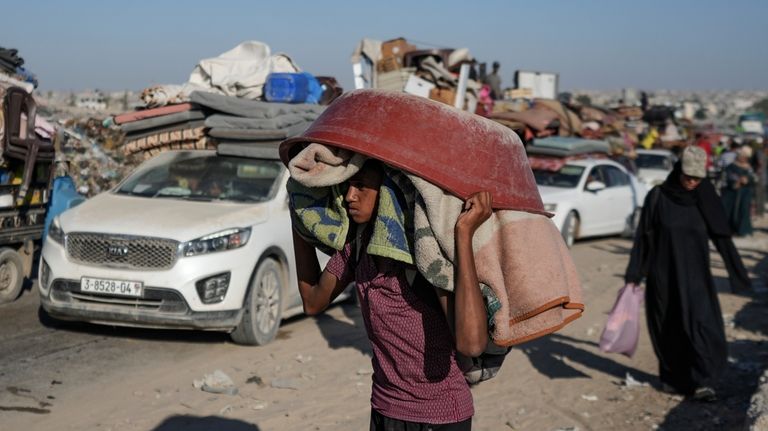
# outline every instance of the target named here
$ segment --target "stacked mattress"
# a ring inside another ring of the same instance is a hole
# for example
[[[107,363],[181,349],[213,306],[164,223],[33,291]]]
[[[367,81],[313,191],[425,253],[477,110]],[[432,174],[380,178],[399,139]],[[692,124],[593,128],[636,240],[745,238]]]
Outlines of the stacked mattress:
[[[163,151],[174,149],[213,149],[221,146],[230,147],[229,153],[237,152],[237,148],[246,144],[276,143],[304,132],[323,110],[323,106],[308,104],[289,104],[258,101],[205,92],[192,92],[189,102],[136,111],[116,116],[113,121],[127,134],[122,150],[127,155],[141,155],[145,158],[149,158]]]

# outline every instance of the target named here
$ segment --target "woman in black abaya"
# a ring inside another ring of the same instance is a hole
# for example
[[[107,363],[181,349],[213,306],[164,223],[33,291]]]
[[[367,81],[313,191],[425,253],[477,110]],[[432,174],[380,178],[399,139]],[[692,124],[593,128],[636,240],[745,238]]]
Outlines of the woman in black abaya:
[[[739,292],[751,290],[747,272],[733,243],[725,212],[712,184],[706,178],[706,154],[698,147],[688,147],[664,184],[651,190],[646,198],[625,276],[626,282],[637,285],[646,277],[646,317],[655,353],[659,361],[660,378],[665,389],[710,401],[716,398],[714,387],[720,374],[726,368],[727,346],[721,311],[710,267],[709,240],[713,242],[723,259],[728,272],[732,290]]]

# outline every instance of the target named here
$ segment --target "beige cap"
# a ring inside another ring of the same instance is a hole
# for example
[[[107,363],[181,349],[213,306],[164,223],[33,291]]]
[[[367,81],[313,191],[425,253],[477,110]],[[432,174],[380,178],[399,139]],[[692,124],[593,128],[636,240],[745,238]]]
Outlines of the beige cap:
[[[702,148],[695,146],[688,146],[683,151],[681,159],[682,159],[682,170],[684,174],[692,177],[703,178],[707,176],[706,168],[707,156],[705,152]]]
[[[747,145],[745,145],[740,148],[739,147],[738,153],[739,155],[745,158],[751,158],[753,154],[753,151],[751,147]]]

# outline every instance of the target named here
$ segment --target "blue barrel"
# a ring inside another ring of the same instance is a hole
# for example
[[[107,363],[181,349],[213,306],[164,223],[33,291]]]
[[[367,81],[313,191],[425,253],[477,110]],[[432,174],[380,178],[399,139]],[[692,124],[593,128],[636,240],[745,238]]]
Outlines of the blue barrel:
[[[272,102],[295,103],[318,103],[323,90],[318,82],[310,73],[275,73],[269,74],[266,80],[264,91],[264,96],[266,100]]]

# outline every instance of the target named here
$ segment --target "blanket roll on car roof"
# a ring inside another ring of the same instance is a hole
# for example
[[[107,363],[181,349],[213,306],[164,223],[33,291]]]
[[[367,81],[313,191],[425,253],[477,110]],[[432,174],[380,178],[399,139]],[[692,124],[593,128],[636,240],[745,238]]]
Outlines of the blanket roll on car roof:
[[[170,105],[157,108],[139,110],[118,115],[114,117],[115,124],[119,125],[145,119],[193,110],[197,107],[190,103],[181,103],[183,104]]]
[[[511,209],[546,215],[522,142],[513,131],[488,119],[424,98],[403,93],[377,90],[358,90],[343,95],[334,101],[302,135],[286,140],[280,147],[281,159],[285,165],[301,146],[296,144],[317,143],[348,149],[380,160],[421,177],[464,200],[476,191],[486,190],[492,192],[494,209]]]

